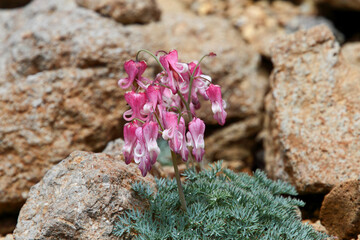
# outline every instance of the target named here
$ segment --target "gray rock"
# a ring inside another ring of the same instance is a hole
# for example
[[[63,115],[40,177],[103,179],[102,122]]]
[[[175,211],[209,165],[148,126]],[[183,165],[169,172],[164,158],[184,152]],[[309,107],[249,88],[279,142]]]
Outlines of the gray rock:
[[[144,203],[137,199],[131,189],[131,185],[137,181],[143,181],[154,185],[154,178],[150,175],[144,178],[135,164],[125,165],[122,158],[114,156],[112,152],[107,151],[108,154],[102,153],[93,153],[76,151],[49,170],[41,181],[31,188],[28,199],[21,210],[16,228],[14,232],[14,236],[16,240],[41,239],[96,239],[100,240],[113,239],[118,239],[112,235],[113,224],[117,217],[123,210],[133,208],[140,208],[144,207]]]

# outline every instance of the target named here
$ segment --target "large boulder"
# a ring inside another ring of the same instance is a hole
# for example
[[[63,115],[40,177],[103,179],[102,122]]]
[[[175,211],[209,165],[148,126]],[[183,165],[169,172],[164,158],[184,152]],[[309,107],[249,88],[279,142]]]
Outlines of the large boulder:
[[[109,149],[104,153],[95,153],[76,151],[49,170],[41,181],[31,188],[28,199],[20,212],[17,225],[14,234],[15,240],[30,239],[96,239],[100,240],[117,239],[112,233],[113,225],[121,211],[133,208],[142,208],[146,205],[139,200],[131,189],[131,185],[136,182],[141,181],[154,185],[154,180],[152,176],[142,177],[140,171],[135,164],[126,165],[121,157]]]
[[[272,48],[272,60],[274,64],[274,68],[271,78],[272,89],[267,97],[266,108],[268,114],[266,122],[267,136],[265,144],[266,156],[266,170],[271,177],[287,181],[294,185],[300,193],[326,193],[336,185],[344,181],[358,178],[360,174],[360,143],[359,139],[360,131],[360,99],[359,95],[360,87],[360,69],[349,64],[341,55],[339,46],[330,30],[325,26],[319,26],[306,31],[300,31],[279,40]]]

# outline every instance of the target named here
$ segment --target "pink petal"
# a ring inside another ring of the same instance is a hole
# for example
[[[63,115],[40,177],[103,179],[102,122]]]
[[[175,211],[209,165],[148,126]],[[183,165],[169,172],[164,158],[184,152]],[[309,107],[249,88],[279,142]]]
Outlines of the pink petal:
[[[220,86],[211,84],[210,85],[206,91],[206,93],[208,97],[212,104],[212,110],[214,114],[214,119],[216,119],[220,125],[224,125],[227,114],[224,109],[224,104],[221,95],[221,90]]]
[[[133,91],[131,92],[129,92],[125,93],[125,99],[130,106],[131,107],[131,111],[129,110],[124,113],[123,118],[128,121],[130,121],[136,118],[143,120],[147,119],[145,118],[147,117],[143,116],[141,112],[146,102],[146,97],[145,93],[137,93]],[[130,116],[130,117],[127,116],[131,115]]]
[[[143,134],[147,148],[148,154],[151,164],[155,164],[157,157],[160,152],[160,149],[157,144],[156,140],[158,136],[158,129],[159,131],[158,124],[155,122],[148,122],[150,123],[145,123],[143,127]]]
[[[198,118],[194,118],[189,124],[189,131],[187,134],[188,141],[188,145],[191,145],[193,148],[192,152],[194,155],[196,160],[199,162],[202,160],[204,153],[204,147],[205,145],[204,140],[205,124],[202,120]]]
[[[133,60],[128,60],[130,61],[125,62],[124,67],[125,70],[128,75],[128,78],[124,78],[119,80],[118,83],[119,86],[124,89],[128,88],[133,82],[135,78],[138,73],[138,70],[136,64]]]
[[[132,160],[134,157],[133,153],[134,151],[134,146],[136,142],[137,138],[136,137],[135,132],[138,127],[136,120],[133,124],[133,122],[125,124],[124,127],[124,141],[123,152],[126,165],[127,164],[129,164]]]

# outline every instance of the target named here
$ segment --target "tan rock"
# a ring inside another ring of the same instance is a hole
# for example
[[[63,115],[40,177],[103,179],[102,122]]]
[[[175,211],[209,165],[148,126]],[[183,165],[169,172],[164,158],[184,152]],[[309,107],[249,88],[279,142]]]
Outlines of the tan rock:
[[[294,22],[295,18],[315,15],[314,14],[314,8],[305,4],[300,7],[295,5],[290,2],[282,1],[275,1],[273,2],[267,1],[233,0],[183,0],[193,11],[200,15],[215,14],[227,18],[240,32],[243,38],[258,52],[268,57],[270,56],[270,47],[277,37],[285,35],[288,30],[288,24],[292,23],[292,27],[297,29],[300,28],[301,23],[298,21]]]
[[[266,157],[266,170],[271,177],[287,181],[294,185],[300,193],[326,193],[337,184],[350,179],[357,179],[360,174],[360,144],[359,140],[360,132],[360,100],[359,96],[360,86],[360,69],[348,64],[339,53],[340,48],[330,30],[324,26],[319,26],[306,31],[300,31],[281,39],[272,47],[272,60],[274,64],[274,68],[271,79],[272,89],[266,100],[268,117],[266,121],[267,137],[265,143]]]
[[[341,48],[341,52],[347,62],[356,66],[360,68],[360,43],[358,42],[350,42],[350,43],[343,44],[345,45]]]
[[[251,150],[255,146],[255,141],[248,140],[250,137],[255,135],[261,130],[262,126],[262,116],[256,116],[254,117],[250,117],[243,121],[240,121],[232,124],[219,130],[205,139],[205,153],[207,158],[212,161],[216,161],[222,159],[226,160],[229,162],[238,162],[241,166],[236,166],[237,170],[240,170],[246,167],[252,167],[253,162]]]
[[[187,7],[197,14],[201,16],[203,16],[213,14],[226,16],[226,15],[231,8],[236,4],[237,8],[241,8],[246,4],[250,3],[252,1],[246,0],[180,0],[185,3]]]
[[[112,233],[113,225],[121,211],[132,208],[140,208],[144,207],[144,203],[135,197],[131,189],[131,185],[138,181],[143,181],[147,183],[154,184],[154,180],[152,176],[142,177],[139,169],[134,164],[126,165],[122,159],[111,154],[99,153],[93,153],[76,151],[49,170],[42,180],[31,189],[28,200],[21,210],[18,220],[17,226],[14,232],[15,240],[28,239],[117,239]]]
[[[8,234],[4,237],[0,237],[0,240],[14,240],[13,234]]]
[[[102,15],[110,17],[117,21],[121,23],[127,24],[132,23],[148,23],[152,21],[156,21],[160,19],[160,15],[161,13],[157,5],[156,0],[144,0],[140,1],[132,0],[133,1],[125,0],[75,0],[78,5],[96,11]]]
[[[321,232],[327,234],[329,234],[326,228],[321,224],[320,220],[318,220],[315,222],[313,222],[309,220],[304,220],[302,221],[304,224],[308,224],[312,226],[316,231]]]
[[[337,236],[340,239],[347,239],[356,238],[360,233],[360,179],[355,180],[351,180],[340,184],[332,189],[330,193],[326,195],[322,204],[320,212],[320,217],[321,223],[325,226],[329,233],[329,234]]]

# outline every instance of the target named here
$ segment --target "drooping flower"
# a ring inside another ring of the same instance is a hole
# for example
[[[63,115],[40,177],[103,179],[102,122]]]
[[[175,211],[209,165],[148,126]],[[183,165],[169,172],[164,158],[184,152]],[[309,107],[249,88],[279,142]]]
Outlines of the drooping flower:
[[[146,114],[156,111],[157,105],[160,103],[161,99],[161,94],[159,86],[151,85],[149,86],[148,86],[145,92],[147,100],[147,102],[144,106],[143,108],[143,112]]]
[[[188,159],[189,151],[187,147],[186,140],[186,134],[185,136],[186,129],[185,122],[183,117],[181,117],[180,120],[178,127],[178,131],[180,136],[182,136],[182,142],[180,150],[180,154],[182,158],[183,161],[187,161]]]
[[[162,78],[162,82],[166,84],[171,90],[174,94],[177,92],[180,80],[181,81],[183,81],[181,74],[187,72],[188,68],[187,69],[187,64],[181,63],[178,62],[178,54],[176,50],[172,50],[172,51],[165,55],[160,57],[159,60],[161,64],[164,68],[167,76]]]
[[[126,89],[130,87],[133,83],[135,79],[137,83],[140,87],[145,88],[149,81],[148,79],[142,76],[147,67],[147,65],[145,61],[136,62],[132,60],[130,60],[126,62],[125,61],[124,68],[129,77],[118,80],[118,84],[121,88]]]
[[[193,147],[192,152],[195,157],[196,161],[200,162],[202,159],[205,152],[204,150],[205,144],[204,140],[205,124],[202,120],[198,118],[195,118],[188,124],[189,132],[187,132],[188,145]]]
[[[183,118],[184,117],[180,117],[180,121],[178,123],[178,116],[176,113],[172,112],[166,112],[164,113],[163,114],[163,121],[165,129],[164,130],[162,136],[165,140],[169,140],[169,146],[172,151],[176,153],[181,155],[183,160],[187,162],[188,156],[188,151],[186,147],[185,128],[185,122]]]
[[[148,153],[145,140],[143,133],[143,129],[142,127],[138,127],[135,132],[137,140],[136,143],[134,150],[134,159],[135,163],[139,164],[139,169],[140,169],[143,176],[145,176],[150,169],[151,171],[151,162]]]
[[[159,134],[158,132],[159,128],[157,123],[152,121],[148,123],[145,123],[142,129],[143,130],[143,134],[147,148],[148,154],[148,156],[152,165],[155,164],[157,157],[160,152],[160,149],[157,144],[156,139],[157,139]]]
[[[211,84],[210,85],[206,91],[206,93],[208,97],[212,104],[212,110],[214,114],[214,119],[217,120],[220,125],[224,125],[227,114],[224,109],[226,107],[226,103],[225,102],[222,98],[221,94],[221,90],[220,86]]]
[[[202,95],[205,100],[208,100],[208,97],[206,93],[206,89],[207,89],[211,82],[211,77],[203,74],[201,70],[200,66],[197,66],[197,62],[192,62],[188,64],[189,71],[186,73],[182,74],[182,75],[184,79],[188,79],[188,81],[191,81],[191,75],[193,78],[191,90],[191,103],[193,103],[193,107],[196,109],[200,109],[200,102],[197,94],[198,94]],[[188,95],[189,87],[188,85],[185,92],[183,89],[182,93],[186,93]]]
[[[161,95],[162,99],[162,105],[166,108],[172,109],[170,108],[173,107],[179,107],[181,106],[180,101],[181,103],[181,100],[178,94],[173,94],[171,90],[168,88],[163,88],[162,91]]]
[[[131,121],[135,118],[137,118],[141,120],[145,120],[146,118],[144,111],[143,113],[143,108],[146,102],[146,96],[144,92],[137,93],[133,91],[125,93],[125,98],[126,102],[130,105],[131,109],[127,111],[123,114],[123,118],[127,121]]]
[[[136,121],[128,123],[127,122],[124,126],[124,139],[123,152],[126,165],[127,164],[129,164],[132,160],[134,157],[134,146],[136,142],[137,139],[135,133],[136,129],[139,127]]]
[[[125,124],[124,129],[124,137],[125,143],[123,147],[123,152],[125,159],[126,164],[128,164],[134,159],[135,163],[139,164],[139,169],[144,177],[147,173],[155,163],[158,155],[160,153],[160,149],[158,146],[156,141],[159,135],[158,130],[158,124],[152,121],[145,123],[142,127],[138,126],[137,120],[129,123]]]

